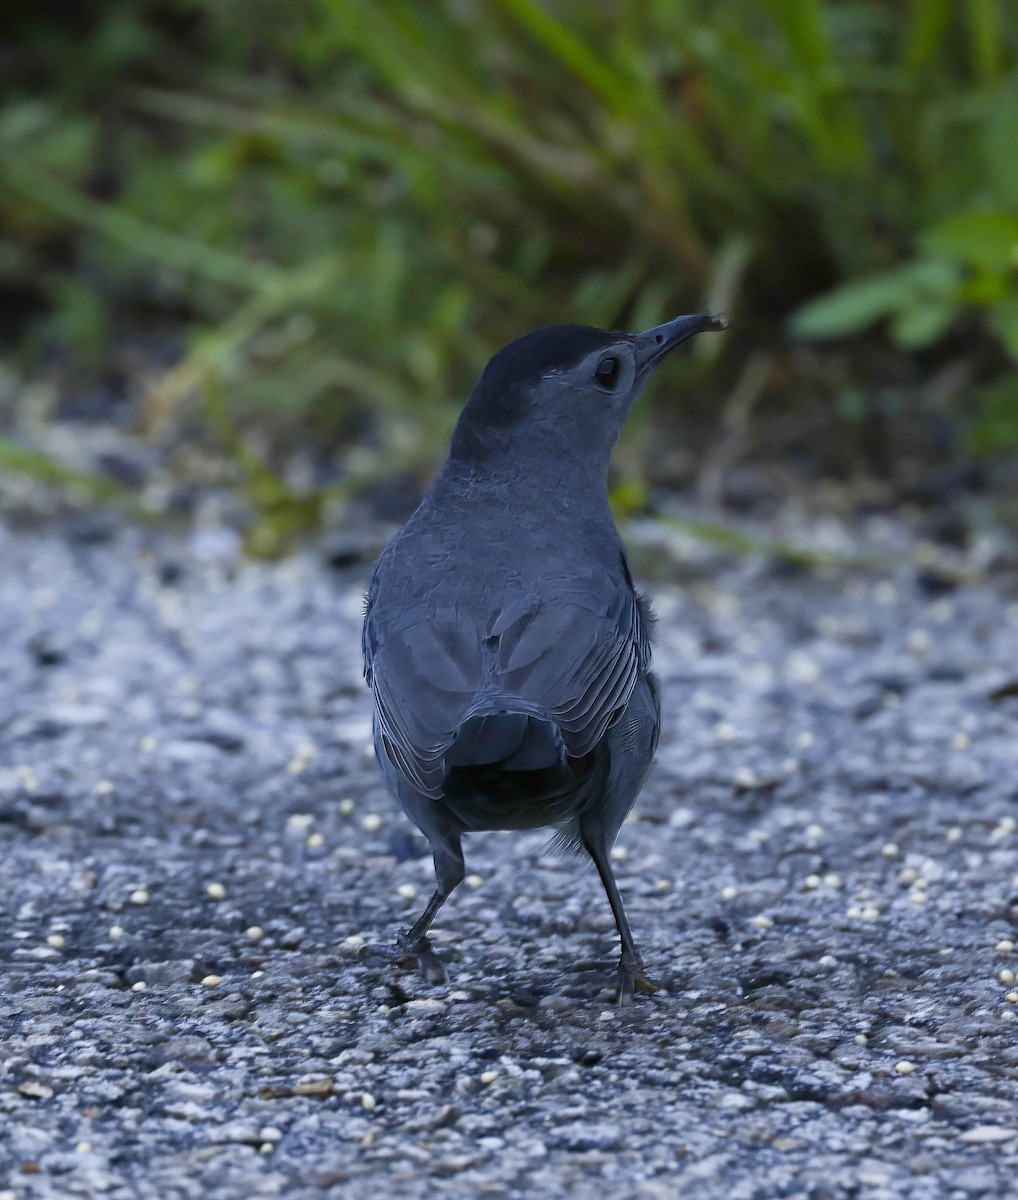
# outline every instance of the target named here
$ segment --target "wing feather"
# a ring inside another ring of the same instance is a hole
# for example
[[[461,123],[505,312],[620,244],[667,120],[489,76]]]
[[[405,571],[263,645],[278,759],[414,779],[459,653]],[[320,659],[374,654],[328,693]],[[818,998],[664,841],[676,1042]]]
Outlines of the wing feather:
[[[414,622],[386,631],[369,605],[365,630],[365,672],[374,693],[377,738],[390,763],[422,794],[436,799],[443,795],[447,756],[461,727],[472,718],[500,712],[521,712],[552,721],[559,728],[568,755],[581,757],[593,749],[628,702],[649,654],[648,631],[642,627],[640,602],[626,573],[611,587],[608,599],[577,589],[515,596],[483,619],[447,609]]]

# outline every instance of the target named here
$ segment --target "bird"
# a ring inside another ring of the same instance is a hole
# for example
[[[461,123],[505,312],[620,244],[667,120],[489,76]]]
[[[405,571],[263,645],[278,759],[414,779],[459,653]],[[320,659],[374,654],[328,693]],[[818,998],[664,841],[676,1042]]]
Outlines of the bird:
[[[469,833],[550,827],[557,849],[591,857],[615,919],[621,948],[615,988],[620,1006],[654,989],[635,942],[612,868],[611,848],[637,798],[657,748],[661,721],[659,686],[651,667],[652,610],[637,588],[609,504],[608,471],[612,449],[651,372],[670,352],[696,334],[727,328],[725,317],[698,312],[635,334],[578,325],[553,325],[520,336],[493,355],[469,395],[452,435],[448,456],[423,500],[378,558],[366,596],[362,640],[365,679],[373,697],[373,743],[385,784],[431,847],[437,886],[422,915],[397,938],[395,953],[417,961],[427,978],[444,979],[444,967],[427,939],[433,920],[465,875],[462,837]]]

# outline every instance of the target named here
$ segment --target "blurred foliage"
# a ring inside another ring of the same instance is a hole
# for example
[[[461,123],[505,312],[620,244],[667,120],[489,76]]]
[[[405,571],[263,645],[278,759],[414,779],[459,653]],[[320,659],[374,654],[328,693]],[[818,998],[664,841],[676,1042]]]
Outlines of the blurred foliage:
[[[144,386],[127,383],[138,421],[150,430],[198,413],[236,454],[252,428],[266,445],[296,429],[343,453],[328,459],[341,479],[430,461],[444,442],[469,381],[496,345],[534,325],[565,320],[636,329],[696,307],[731,310],[737,330],[729,346],[707,338],[674,369],[715,397],[737,377],[739,358],[787,338],[855,336],[937,356],[972,355],[982,407],[971,428],[976,449],[1018,446],[1018,152],[1018,25],[1012,0],[567,0],[289,0],[11,0],[0,15],[0,301],[9,348],[26,371],[56,357],[101,375],[129,340],[154,347]],[[853,353],[849,391],[865,380],[867,355]]]

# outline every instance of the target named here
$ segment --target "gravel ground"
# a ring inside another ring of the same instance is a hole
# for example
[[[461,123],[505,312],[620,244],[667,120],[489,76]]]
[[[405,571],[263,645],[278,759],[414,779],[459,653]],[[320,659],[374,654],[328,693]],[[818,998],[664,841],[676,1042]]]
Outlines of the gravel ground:
[[[360,680],[359,623],[366,567],[334,570],[312,553],[274,566],[237,565],[233,535],[211,529],[190,540],[89,528],[0,536],[0,1197],[511,1196],[916,1198],[1011,1195],[1018,1175],[1018,938],[1018,605],[983,583],[945,589],[902,560],[890,575],[848,570],[810,573],[700,552],[685,560],[684,583],[655,586],[665,718],[659,762],[617,850],[621,888],[658,993],[618,1012],[609,993],[617,950],[610,914],[591,864],[542,857],[543,833],[468,838],[468,879],[441,915],[435,941],[449,968],[449,983],[435,986],[369,952],[421,909],[433,880],[426,848],[385,795],[370,755],[368,701]]]

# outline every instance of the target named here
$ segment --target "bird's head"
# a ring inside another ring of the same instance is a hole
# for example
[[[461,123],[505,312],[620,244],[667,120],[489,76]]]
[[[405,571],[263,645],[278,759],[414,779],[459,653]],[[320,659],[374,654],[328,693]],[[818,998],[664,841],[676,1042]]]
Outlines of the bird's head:
[[[671,351],[698,333],[726,329],[727,319],[706,313],[680,317],[642,333],[633,334],[572,325],[554,326],[536,330],[507,345],[493,356],[471,393],[453,435],[451,459],[477,465],[505,459],[511,461],[545,453],[585,461],[595,469],[602,456],[606,461],[627,417],[655,366]]]

